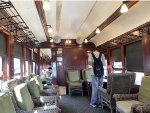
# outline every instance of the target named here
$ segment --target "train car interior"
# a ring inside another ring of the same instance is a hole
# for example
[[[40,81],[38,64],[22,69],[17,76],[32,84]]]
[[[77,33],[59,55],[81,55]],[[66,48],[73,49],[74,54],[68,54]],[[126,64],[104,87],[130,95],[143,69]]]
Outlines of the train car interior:
[[[0,0],[0,113],[150,113],[150,1],[138,0],[55,0]]]

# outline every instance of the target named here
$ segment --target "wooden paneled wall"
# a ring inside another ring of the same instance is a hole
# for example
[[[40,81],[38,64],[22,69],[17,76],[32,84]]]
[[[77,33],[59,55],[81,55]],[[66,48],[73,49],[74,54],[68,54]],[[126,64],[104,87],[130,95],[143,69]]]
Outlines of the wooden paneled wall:
[[[73,69],[78,69],[82,70],[80,69],[84,69],[86,68],[87,58],[88,58],[87,53],[85,48],[63,48],[63,66],[64,70]]]

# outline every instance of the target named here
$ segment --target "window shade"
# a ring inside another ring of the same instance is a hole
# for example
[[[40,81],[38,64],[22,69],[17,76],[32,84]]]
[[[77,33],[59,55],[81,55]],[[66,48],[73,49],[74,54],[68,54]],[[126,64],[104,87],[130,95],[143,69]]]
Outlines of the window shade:
[[[116,48],[111,50],[113,51],[111,52],[112,54],[111,53],[112,62],[117,62],[121,61],[121,48]]]
[[[36,62],[37,58],[37,54],[35,53],[33,53],[33,61]]]
[[[132,71],[143,72],[143,61],[142,50],[142,46],[141,41],[139,41],[126,45],[126,67],[128,71]]]
[[[3,33],[0,33],[0,55],[1,57],[5,57],[6,55],[6,39]]]
[[[22,49],[21,45],[20,45],[15,42],[14,45],[14,58],[21,58],[22,56]]]
[[[28,49],[26,49],[26,60],[29,61],[30,61],[30,50]]]

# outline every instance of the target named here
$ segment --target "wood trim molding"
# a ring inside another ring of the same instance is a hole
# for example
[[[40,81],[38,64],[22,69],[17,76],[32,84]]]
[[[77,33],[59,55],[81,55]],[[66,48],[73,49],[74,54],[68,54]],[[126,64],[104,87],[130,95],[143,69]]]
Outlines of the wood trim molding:
[[[121,6],[110,16],[100,25],[98,27],[101,31],[115,20],[120,16],[123,14],[119,12],[121,11],[120,10]],[[137,3],[139,1],[126,1],[126,4],[128,8],[129,9]],[[96,32],[96,28],[86,39],[90,40],[91,39],[96,35],[95,30]]]
[[[48,41],[48,37],[49,35],[47,31],[47,24],[44,10],[42,6],[43,6],[43,5],[42,1],[37,0],[33,1],[35,2],[36,8],[38,12],[42,25],[47,39]]]

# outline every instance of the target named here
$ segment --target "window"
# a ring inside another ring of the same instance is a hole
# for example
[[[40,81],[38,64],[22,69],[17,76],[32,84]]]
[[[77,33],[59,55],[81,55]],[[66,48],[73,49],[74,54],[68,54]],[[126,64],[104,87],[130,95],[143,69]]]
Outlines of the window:
[[[144,75],[144,73],[140,72],[134,72],[136,73],[136,77],[135,84],[140,85],[141,85],[142,78]]]
[[[106,66],[103,66],[104,70],[104,77],[107,76],[108,76],[107,64],[107,60],[105,60],[106,64]]]
[[[26,69],[25,67],[26,71],[25,69],[25,75],[28,75],[29,73],[29,65],[28,61],[25,61],[25,63]]]
[[[20,75],[21,73],[21,64],[20,59],[16,58],[14,58],[14,74],[16,75]]]
[[[36,70],[36,64],[37,63],[33,62],[33,68],[32,73],[35,74]]]

